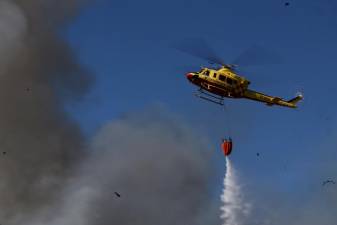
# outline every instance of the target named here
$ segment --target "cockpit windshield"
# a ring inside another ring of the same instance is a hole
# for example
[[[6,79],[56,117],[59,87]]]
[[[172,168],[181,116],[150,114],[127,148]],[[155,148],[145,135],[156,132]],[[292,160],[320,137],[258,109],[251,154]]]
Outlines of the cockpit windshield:
[[[202,75],[209,76],[210,72],[207,68],[202,68],[204,69],[201,69],[199,73]]]
[[[203,74],[206,69],[207,68],[203,68],[198,72],[201,74]]]

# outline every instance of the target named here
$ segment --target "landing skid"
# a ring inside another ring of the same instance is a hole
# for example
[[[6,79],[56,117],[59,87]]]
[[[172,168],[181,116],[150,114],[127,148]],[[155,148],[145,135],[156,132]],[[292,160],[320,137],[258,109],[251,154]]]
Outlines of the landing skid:
[[[202,89],[200,88],[195,94],[195,96],[207,101],[209,101],[219,105],[224,105],[224,98],[222,97],[216,96],[212,94],[206,92]]]

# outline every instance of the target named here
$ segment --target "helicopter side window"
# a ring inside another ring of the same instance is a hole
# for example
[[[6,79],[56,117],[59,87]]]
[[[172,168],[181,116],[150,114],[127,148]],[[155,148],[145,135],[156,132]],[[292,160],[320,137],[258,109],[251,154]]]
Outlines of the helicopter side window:
[[[204,73],[205,76],[209,76],[210,72],[211,71],[206,70]]]
[[[213,73],[213,77],[216,78],[217,74],[218,73]]]
[[[221,81],[225,81],[226,79],[227,78],[223,75],[219,75],[219,80]]]
[[[233,84],[233,80],[231,78],[227,78],[227,80],[226,80],[229,85],[232,85]]]

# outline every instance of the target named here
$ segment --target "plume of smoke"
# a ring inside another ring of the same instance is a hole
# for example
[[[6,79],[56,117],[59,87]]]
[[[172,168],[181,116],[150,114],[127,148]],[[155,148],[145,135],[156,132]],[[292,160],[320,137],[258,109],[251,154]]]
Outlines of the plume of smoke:
[[[159,112],[145,111],[147,112],[127,116],[122,119],[106,124],[98,133],[92,142],[91,148],[93,153],[89,159],[84,161],[76,179],[72,180],[64,194],[64,202],[60,205],[62,210],[51,210],[30,224],[44,224],[53,225],[61,224],[82,225],[103,225],[107,224],[141,225],[156,224],[160,225],[173,224],[216,224],[210,214],[209,207],[212,203],[209,193],[208,180],[212,172],[212,167],[208,155],[205,151],[205,144],[189,129],[176,120],[165,116],[158,116]],[[49,216],[51,211],[57,215],[52,221]],[[119,192],[119,198],[114,192]]]
[[[91,80],[87,72],[76,62],[68,45],[57,36],[58,30],[70,20],[83,1],[73,0],[0,0],[0,105],[0,146],[3,153],[0,159],[0,214],[1,224],[14,225],[28,224],[37,225],[68,225],[140,224],[212,224],[207,209],[210,204],[208,194],[208,178],[211,174],[211,165],[204,151],[205,145],[188,129],[173,119],[155,118],[156,113],[149,116],[137,114],[106,125],[94,139],[90,148],[94,154],[84,160],[83,139],[79,128],[64,111],[64,102],[82,97],[90,86]],[[116,198],[115,191],[121,193],[121,198]]]
[[[224,205],[221,207],[222,213],[221,217],[224,221],[224,225],[241,225],[245,223],[245,221],[249,215],[251,206],[250,204],[244,201],[242,191],[239,182],[238,183],[236,172],[233,167],[228,157],[226,157],[226,172],[224,180],[224,188],[222,196],[221,194],[221,199]]]
[[[96,213],[98,217],[90,217],[90,224],[100,225],[109,224],[131,224],[135,225],[156,224],[160,225],[173,224],[193,224],[197,223],[196,219],[200,214],[204,214],[204,207],[210,203],[207,196],[208,190],[208,178],[211,174],[211,167],[205,150],[205,145],[188,129],[173,119],[162,118],[158,117],[161,113],[153,112],[129,116],[122,120],[106,125],[97,136],[93,142],[93,148],[98,155],[93,160],[85,173],[88,184],[95,184],[93,188],[97,190],[98,196],[91,202],[94,206],[92,212]],[[112,192],[117,191],[121,194],[121,199],[116,199]]]
[[[53,203],[70,172],[83,153],[82,148],[83,140],[80,131],[75,123],[63,112],[64,101],[73,100],[82,96],[87,90],[91,82],[90,76],[76,61],[66,43],[59,38],[57,34],[61,26],[69,20],[79,6],[80,1],[66,0],[0,0],[0,147],[1,151],[0,164],[0,213],[1,223],[17,225],[26,220],[43,207]]]

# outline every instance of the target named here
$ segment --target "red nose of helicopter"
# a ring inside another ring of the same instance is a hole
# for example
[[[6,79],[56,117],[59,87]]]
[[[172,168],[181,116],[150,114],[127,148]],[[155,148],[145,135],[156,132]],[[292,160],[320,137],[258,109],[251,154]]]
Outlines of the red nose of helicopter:
[[[191,80],[194,75],[193,73],[187,73],[186,76],[188,80]]]

